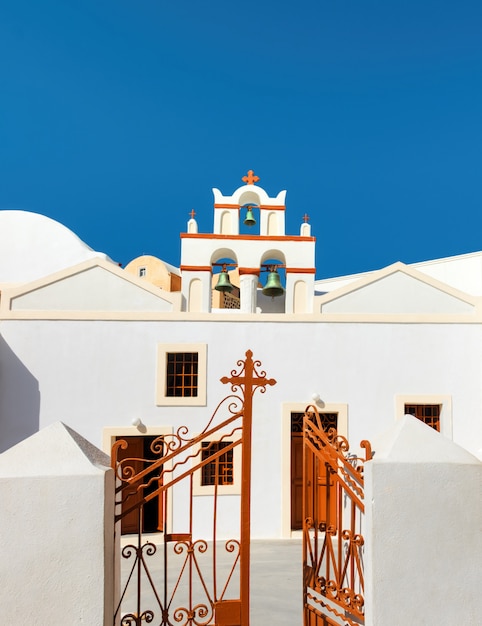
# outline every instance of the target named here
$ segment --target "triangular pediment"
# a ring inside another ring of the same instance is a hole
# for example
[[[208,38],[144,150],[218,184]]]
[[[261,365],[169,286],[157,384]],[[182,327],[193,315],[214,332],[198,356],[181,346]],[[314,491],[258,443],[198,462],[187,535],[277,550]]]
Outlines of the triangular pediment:
[[[144,280],[133,276],[112,264],[99,259],[93,259],[36,281],[13,289],[5,290],[2,294],[2,310],[14,312],[38,311],[115,312],[169,312],[177,309],[177,294],[163,291]]]
[[[372,438],[371,442],[374,462],[386,462],[384,461],[411,463],[440,463],[469,464],[480,465],[479,460],[466,450],[442,435],[412,415],[404,415],[396,421],[389,430]]]
[[[56,422],[25,439],[0,455],[0,477],[53,476],[88,474],[98,474],[104,472],[110,465],[110,457],[98,449],[71,428],[61,422]]]
[[[357,281],[318,299],[321,314],[378,315],[473,315],[476,311],[475,301],[472,297],[430,277],[401,263],[397,263]]]

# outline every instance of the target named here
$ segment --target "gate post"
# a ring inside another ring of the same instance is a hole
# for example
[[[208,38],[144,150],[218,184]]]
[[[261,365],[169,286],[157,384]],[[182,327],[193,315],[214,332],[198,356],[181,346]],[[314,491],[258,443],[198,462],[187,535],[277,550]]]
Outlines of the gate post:
[[[481,623],[482,601],[480,590],[480,557],[482,553],[482,535],[480,531],[482,516],[482,463],[467,451],[410,415],[405,415],[383,436],[373,442],[376,453],[372,461],[365,466],[367,512],[366,553],[366,606],[367,624],[374,626],[384,625],[401,626],[408,624],[461,624],[474,626]]]
[[[231,373],[231,377],[224,377],[220,379],[223,384],[230,384],[233,392],[240,388],[243,394],[242,451],[242,467],[240,521],[240,582],[241,626],[249,626],[250,614],[250,521],[251,499],[251,459],[252,437],[252,399],[257,388],[261,388],[263,394],[266,389],[266,385],[276,385],[276,379],[266,379],[266,372],[262,371],[258,372],[256,368],[262,365],[259,360],[253,361],[253,351],[247,350],[245,361],[240,360],[236,363],[241,369],[238,374],[234,369]]]
[[[113,622],[114,600],[114,473],[109,467],[109,458],[65,424],[56,422],[0,454],[0,527],[4,536],[0,552],[0,604],[3,616],[2,623],[17,624],[92,624],[110,626]]]

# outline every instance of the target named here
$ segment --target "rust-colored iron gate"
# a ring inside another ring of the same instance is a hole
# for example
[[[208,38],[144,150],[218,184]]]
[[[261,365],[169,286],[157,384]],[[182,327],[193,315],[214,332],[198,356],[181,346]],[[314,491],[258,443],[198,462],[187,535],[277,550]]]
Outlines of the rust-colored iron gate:
[[[121,549],[126,565],[122,569],[128,573],[120,585],[119,601],[115,615],[115,625],[140,626],[152,622],[160,626],[249,626],[251,436],[253,395],[257,388],[264,393],[267,386],[277,383],[260,370],[261,362],[253,360],[251,351],[246,351],[246,359],[237,361],[238,371],[232,370],[230,376],[221,378],[222,383],[231,385],[232,393],[220,402],[203,432],[193,438],[185,426],[178,428],[175,434],[158,436],[150,445],[149,459],[123,458],[121,452],[127,448],[127,441],[120,439],[113,445],[112,462],[118,481],[116,492],[116,522],[134,514],[138,517],[138,535]],[[236,449],[241,450],[241,485],[238,500],[240,522],[237,536],[221,542],[217,541],[222,510],[234,504],[228,497],[229,505],[220,496],[224,485],[231,484],[235,470],[233,457]],[[161,544],[146,539],[142,532],[145,509],[155,500],[161,512],[162,536]],[[198,538],[199,518],[212,527],[209,539]],[[210,487],[210,495],[200,499],[194,495],[200,480]],[[138,470],[140,460],[143,470]]]
[[[322,421],[316,407],[311,406],[306,409],[303,423],[304,453],[303,574],[304,626],[355,626],[364,623],[363,529],[364,497],[363,462],[371,458],[370,442],[362,441],[360,446],[365,449],[365,460],[350,454],[348,441],[333,428],[324,431]]]

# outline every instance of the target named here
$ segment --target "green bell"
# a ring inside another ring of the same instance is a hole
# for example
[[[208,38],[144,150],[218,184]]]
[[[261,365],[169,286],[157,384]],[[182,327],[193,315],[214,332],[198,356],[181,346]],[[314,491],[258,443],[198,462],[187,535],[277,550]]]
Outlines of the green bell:
[[[218,281],[214,289],[221,292],[230,292],[233,290],[233,286],[230,281],[228,273],[225,266],[219,275]]]
[[[251,206],[248,206],[246,216],[244,220],[244,224],[250,227],[255,225],[256,223],[253,212]]]
[[[262,290],[263,295],[273,298],[283,295],[284,290],[281,284],[280,278],[276,268],[271,269],[265,286]]]

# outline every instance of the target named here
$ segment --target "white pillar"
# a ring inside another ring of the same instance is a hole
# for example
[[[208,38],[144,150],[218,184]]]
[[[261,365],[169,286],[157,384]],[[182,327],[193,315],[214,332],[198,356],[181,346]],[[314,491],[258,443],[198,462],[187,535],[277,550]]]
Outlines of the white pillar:
[[[0,525],[2,536],[0,559],[0,605],[5,613],[4,621],[10,624],[47,624],[51,626],[64,626],[68,624],[87,624],[112,625],[114,609],[114,472],[108,467],[110,458],[62,423],[57,422],[6,451],[0,457]]]
[[[480,591],[480,565],[482,557],[482,463],[466,451],[412,416],[405,416],[379,441],[371,440],[375,458],[365,464],[366,545],[365,600],[367,626],[402,626],[422,624],[479,624],[482,613],[482,595]]]
[[[246,313],[255,313],[256,311],[257,294],[258,276],[255,274],[242,273],[240,270],[240,311]]]

